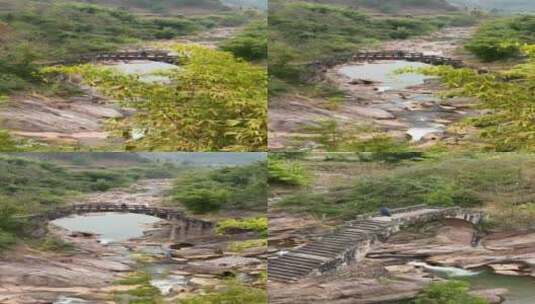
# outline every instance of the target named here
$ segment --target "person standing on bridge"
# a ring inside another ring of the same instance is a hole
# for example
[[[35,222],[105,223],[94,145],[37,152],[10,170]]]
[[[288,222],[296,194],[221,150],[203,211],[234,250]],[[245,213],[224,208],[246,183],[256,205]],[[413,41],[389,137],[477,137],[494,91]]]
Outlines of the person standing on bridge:
[[[392,215],[389,208],[385,207],[381,207],[379,210],[379,212],[382,216],[386,216],[391,217]]]

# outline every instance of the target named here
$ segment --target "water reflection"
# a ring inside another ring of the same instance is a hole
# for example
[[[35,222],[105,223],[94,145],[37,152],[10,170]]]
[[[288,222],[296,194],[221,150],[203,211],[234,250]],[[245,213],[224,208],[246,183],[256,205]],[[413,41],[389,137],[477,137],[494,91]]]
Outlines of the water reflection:
[[[151,83],[150,82],[168,83],[170,82],[169,78],[165,76],[157,75],[159,72],[163,71],[178,70],[179,68],[175,65],[161,62],[145,61],[133,61],[131,62],[125,62],[116,64],[112,66],[115,70],[117,70],[122,73],[130,75],[140,75],[140,81]]]
[[[76,215],[71,217],[63,218],[52,221],[52,224],[71,231],[75,231],[93,233],[99,235],[99,242],[104,243],[122,241],[142,236],[147,225],[160,221],[160,219],[149,215],[126,213],[97,213],[99,214]]]
[[[417,62],[399,61],[378,61],[380,62],[367,63],[356,65],[350,65],[340,68],[339,72],[344,75],[352,79],[362,79],[380,83],[377,87],[379,92],[404,89],[411,86],[420,85],[424,83],[426,79],[434,78],[432,77],[416,73],[410,73],[396,74],[395,72],[400,69],[409,67],[416,68],[430,66],[427,64]]]

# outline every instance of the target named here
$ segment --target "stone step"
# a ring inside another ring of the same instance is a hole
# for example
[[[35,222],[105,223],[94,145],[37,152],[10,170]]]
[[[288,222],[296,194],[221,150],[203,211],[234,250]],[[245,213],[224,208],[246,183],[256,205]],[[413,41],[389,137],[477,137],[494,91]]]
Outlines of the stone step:
[[[268,278],[270,279],[289,280],[287,281],[296,280],[300,278],[304,276],[303,275],[299,275],[287,273],[286,272],[274,271],[270,271],[268,274]]]
[[[315,267],[311,268],[300,268],[294,267],[291,265],[282,265],[278,266],[272,266],[268,267],[268,272],[270,273],[274,272],[287,273],[296,276],[300,276],[305,275],[311,272],[315,269],[317,269]]]
[[[312,268],[316,267],[322,263],[316,263],[308,261],[298,261],[287,259],[279,259],[277,260],[268,262],[268,265],[274,265],[272,266],[281,265],[296,265],[305,268]]]
[[[299,252],[312,252],[320,254],[327,254],[330,256],[333,254],[337,254],[340,252],[345,251],[342,249],[337,249],[339,248],[333,249],[325,247],[306,247],[308,248],[303,248],[299,249]]]
[[[324,257],[329,258],[335,257],[336,255],[335,253],[331,252],[322,251],[314,249],[306,250],[299,250],[295,252],[298,252],[312,254]]]
[[[354,228],[372,229],[373,230],[383,229],[386,227],[375,224],[361,223],[357,223],[349,225],[349,227]]]
[[[355,235],[348,235],[335,234],[327,236],[320,240],[318,241],[327,240],[335,240],[352,242],[360,238],[360,234],[359,236]]]
[[[304,249],[308,250],[311,249],[322,250],[332,252],[338,252],[342,251],[349,246],[344,247],[338,246],[334,246],[327,244],[322,244],[318,243],[316,244],[312,244],[301,248],[299,249]]]
[[[312,269],[304,270],[298,269],[294,269],[287,267],[271,267],[273,268],[268,268],[268,273],[277,274],[277,273],[282,275],[286,274],[287,276],[291,276],[295,277],[304,276],[312,272]]]
[[[325,246],[329,246],[333,248],[345,248],[351,244],[346,241],[327,240],[321,240],[320,243]]]
[[[349,236],[362,237],[367,235],[367,233],[358,231],[350,230],[342,230],[344,231],[340,231],[337,235],[344,235]]]
[[[314,268],[302,268],[294,267],[291,265],[281,265],[279,266],[268,266],[268,272],[272,272],[272,271],[276,272],[278,271],[283,272],[287,272],[288,274],[299,275],[303,275],[311,272]]]
[[[303,257],[293,256],[289,254],[287,254],[273,261],[281,260],[298,262],[302,263],[306,263],[311,264],[318,265],[322,263],[322,261],[315,259],[305,258]]]
[[[348,237],[343,235],[341,236],[334,236],[330,237],[327,239],[324,240],[327,242],[331,241],[340,242],[345,242],[348,246],[362,239],[361,237]]]
[[[284,275],[278,274],[268,274],[268,279],[272,281],[282,282],[283,283],[288,283],[297,281],[300,278],[298,277],[289,277]]]

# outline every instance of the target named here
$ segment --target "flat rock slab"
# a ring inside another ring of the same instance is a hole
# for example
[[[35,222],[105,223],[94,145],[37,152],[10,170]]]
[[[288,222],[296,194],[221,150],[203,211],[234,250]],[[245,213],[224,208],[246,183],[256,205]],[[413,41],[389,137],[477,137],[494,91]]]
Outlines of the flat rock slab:
[[[395,119],[395,116],[387,111],[382,109],[377,108],[365,107],[352,107],[352,110],[356,113],[363,116],[375,119]]]
[[[253,265],[257,265],[262,263],[262,261],[258,259],[238,256],[229,256],[227,257],[223,257],[203,262],[204,264],[220,267],[228,267],[233,268]]]

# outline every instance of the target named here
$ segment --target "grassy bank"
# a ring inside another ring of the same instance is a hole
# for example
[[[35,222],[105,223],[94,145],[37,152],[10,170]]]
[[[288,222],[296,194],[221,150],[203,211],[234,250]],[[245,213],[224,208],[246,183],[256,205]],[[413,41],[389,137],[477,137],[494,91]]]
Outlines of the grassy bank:
[[[292,160],[313,174],[312,186],[294,190],[292,194],[283,198],[275,207],[282,209],[334,219],[349,219],[364,213],[377,211],[381,206],[394,208],[420,204],[445,207],[454,206],[484,208],[492,209],[496,219],[509,216],[507,223],[511,229],[514,222],[517,228],[534,228],[528,222],[530,213],[518,206],[525,205],[527,209],[535,198],[535,176],[531,173],[535,167],[535,158],[528,154],[501,153],[497,154],[442,155],[434,156],[426,160],[415,161],[409,160],[396,164],[381,162],[364,162],[360,160],[312,159]],[[331,179],[324,180],[335,172],[345,177],[330,184]],[[505,223],[495,219],[492,223],[500,228],[506,228]],[[314,191],[319,184],[328,190]],[[507,212],[513,208],[517,212]]]

